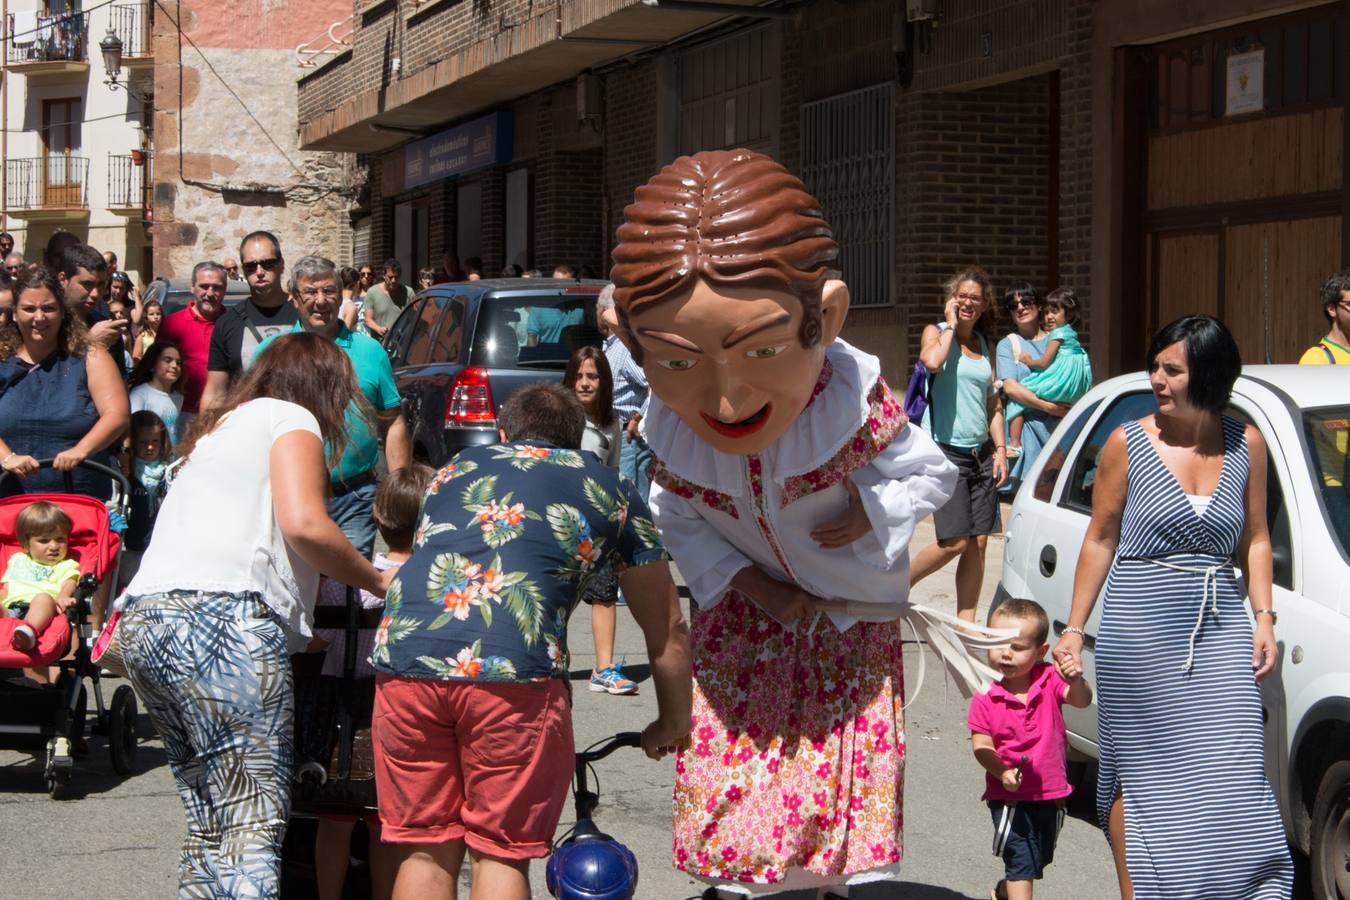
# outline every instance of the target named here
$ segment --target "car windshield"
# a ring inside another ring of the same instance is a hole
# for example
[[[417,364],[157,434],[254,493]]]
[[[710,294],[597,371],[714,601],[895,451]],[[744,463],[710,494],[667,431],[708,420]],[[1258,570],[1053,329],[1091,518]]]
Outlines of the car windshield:
[[[1339,541],[1343,554],[1350,556],[1350,460],[1347,456],[1347,442],[1350,437],[1350,406],[1343,405],[1304,411],[1304,426],[1313,455],[1311,464],[1314,483],[1320,486],[1328,516],[1330,528]]]
[[[501,368],[520,367],[564,370],[574,350],[584,345],[600,345],[601,337],[595,325],[594,295],[561,295],[552,294],[492,298],[483,304],[478,315],[471,365]]]

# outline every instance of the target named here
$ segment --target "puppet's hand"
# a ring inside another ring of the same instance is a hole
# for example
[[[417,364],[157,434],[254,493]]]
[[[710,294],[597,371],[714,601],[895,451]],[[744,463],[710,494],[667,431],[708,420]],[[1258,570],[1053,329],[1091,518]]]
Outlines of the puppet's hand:
[[[843,482],[849,496],[849,504],[847,510],[840,516],[815,528],[811,533],[811,537],[822,549],[833,549],[845,546],[871,532],[872,526],[864,507],[858,489],[851,479],[846,476]]]

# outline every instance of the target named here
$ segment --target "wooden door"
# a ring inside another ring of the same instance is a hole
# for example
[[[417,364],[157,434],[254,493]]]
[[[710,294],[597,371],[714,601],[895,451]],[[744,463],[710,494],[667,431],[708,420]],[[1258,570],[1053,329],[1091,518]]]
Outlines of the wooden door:
[[[83,205],[82,191],[72,154],[79,142],[80,98],[65,98],[43,101],[43,123],[42,132],[44,151],[42,170],[43,207],[58,208],[77,208]]]
[[[1341,216],[1322,217],[1231,226],[1225,229],[1224,320],[1238,341],[1244,362],[1297,363],[1302,352],[1327,330],[1318,300],[1320,286],[1328,275],[1341,269]]]
[[[1150,282],[1152,286],[1150,333],[1183,315],[1192,313],[1219,314],[1219,266],[1220,232],[1216,230],[1178,234],[1163,234],[1156,237],[1150,259],[1156,261]]]

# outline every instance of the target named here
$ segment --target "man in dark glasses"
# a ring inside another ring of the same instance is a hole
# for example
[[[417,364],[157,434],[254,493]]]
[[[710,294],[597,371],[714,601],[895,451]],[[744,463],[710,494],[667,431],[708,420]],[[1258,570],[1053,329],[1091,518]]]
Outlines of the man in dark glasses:
[[[298,320],[297,310],[289,301],[283,280],[285,265],[278,238],[268,231],[256,231],[245,236],[240,246],[239,257],[241,270],[250,290],[250,299],[230,309],[215,323],[211,338],[206,387],[201,400],[202,410],[210,409],[221,401],[232,383],[249,365],[259,345],[269,337],[290,330]]]

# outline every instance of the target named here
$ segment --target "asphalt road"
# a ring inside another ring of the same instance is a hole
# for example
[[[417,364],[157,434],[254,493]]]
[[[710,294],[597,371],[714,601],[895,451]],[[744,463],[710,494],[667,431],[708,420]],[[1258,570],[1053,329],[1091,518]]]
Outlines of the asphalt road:
[[[107,900],[144,900],[175,895],[177,849],[184,830],[182,810],[161,747],[145,717],[137,774],[124,780],[113,773],[102,737],[91,738],[91,755],[77,760],[68,800],[52,801],[45,793],[39,764],[28,754],[2,750],[0,758],[0,900],[64,900],[73,895],[96,895]],[[984,900],[1001,872],[1001,863],[990,854],[991,823],[981,800],[982,772],[971,756],[965,722],[966,701],[944,681],[935,657],[929,656],[927,681],[906,711],[908,750],[905,798],[905,852],[902,884],[876,884],[853,892],[855,900],[897,897],[909,900]],[[668,900],[697,896],[700,887],[670,866],[670,806],[674,762],[651,763],[636,750],[624,750],[598,765],[601,801],[596,821],[634,850],[641,868],[638,897]],[[613,697],[584,690],[593,656],[588,616],[584,607],[574,616],[570,639],[576,688],[574,718],[579,748],[624,730],[640,730],[656,708],[650,682],[644,681],[639,696]],[[1054,863],[1036,893],[1041,898],[1109,898],[1115,895],[1115,880],[1107,843],[1080,809],[1066,821]],[[628,659],[628,673],[641,681],[647,677],[641,633],[621,609],[616,652]],[[915,601],[954,612],[951,566],[917,587]],[[990,547],[983,601],[991,599],[1001,564],[1001,540],[993,539]],[[920,647],[910,645],[906,653],[909,682],[913,684]],[[542,864],[534,865],[535,897],[546,897]],[[915,548],[932,538],[926,525],[916,539]],[[569,828],[573,817],[569,804],[559,831]],[[791,900],[811,900],[812,894],[791,894]],[[108,695],[119,682],[105,682]]]

